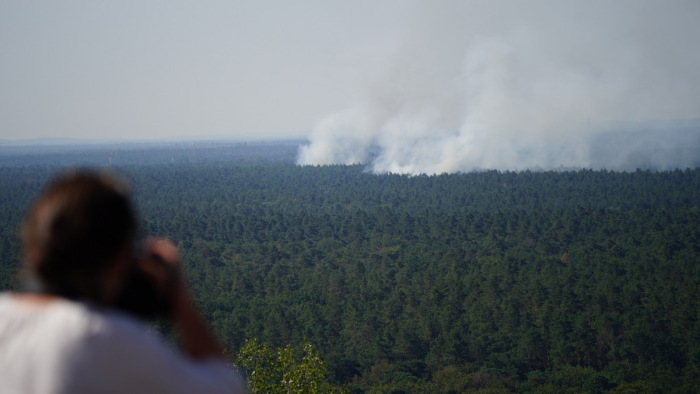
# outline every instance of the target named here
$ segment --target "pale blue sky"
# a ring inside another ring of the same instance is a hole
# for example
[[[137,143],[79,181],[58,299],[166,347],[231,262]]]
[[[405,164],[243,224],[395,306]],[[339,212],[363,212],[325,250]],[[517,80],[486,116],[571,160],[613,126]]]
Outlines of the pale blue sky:
[[[547,127],[550,121],[541,119],[555,111],[557,121],[700,117],[699,7],[696,1],[601,1],[585,2],[541,1],[231,1],[3,1],[0,5],[0,139],[49,137],[146,139],[190,136],[277,137],[330,133],[324,127],[333,114],[356,111],[354,120],[345,126],[347,132],[370,132],[377,111],[431,113],[405,126],[409,135],[419,139],[437,129],[462,127],[466,118],[491,119],[494,110],[506,117]],[[506,64],[506,76],[480,72],[480,64],[498,71]],[[471,107],[476,88],[481,105]],[[566,108],[552,108],[552,103],[566,101]],[[516,102],[521,95],[528,106]]]

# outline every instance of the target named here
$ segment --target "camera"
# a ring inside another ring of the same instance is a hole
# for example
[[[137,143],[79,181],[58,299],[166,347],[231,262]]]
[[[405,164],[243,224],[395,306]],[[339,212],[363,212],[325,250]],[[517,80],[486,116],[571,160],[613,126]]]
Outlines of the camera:
[[[134,257],[134,262],[127,273],[122,287],[115,301],[114,306],[117,309],[144,320],[149,320],[166,317],[169,317],[171,313],[171,303],[170,299],[167,295],[168,285],[164,288],[160,288],[151,276],[146,273],[141,267],[145,264],[151,264],[160,265],[162,269],[167,273],[170,269],[162,258],[156,254],[144,252],[143,247],[140,245],[135,248]]]

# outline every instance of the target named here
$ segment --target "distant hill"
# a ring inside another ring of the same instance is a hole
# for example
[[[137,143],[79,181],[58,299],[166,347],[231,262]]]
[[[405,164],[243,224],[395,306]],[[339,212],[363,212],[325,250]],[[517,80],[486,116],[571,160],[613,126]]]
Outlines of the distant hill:
[[[0,166],[10,167],[39,165],[62,166],[97,166],[112,165],[116,166],[175,163],[231,162],[242,164],[262,163],[270,161],[291,163],[295,161],[299,145],[305,142],[301,140],[215,141],[188,141],[166,142],[162,141],[142,142],[113,142],[70,139],[44,139],[40,140],[32,140],[32,144],[23,144],[19,141],[14,141],[8,145],[0,144]]]

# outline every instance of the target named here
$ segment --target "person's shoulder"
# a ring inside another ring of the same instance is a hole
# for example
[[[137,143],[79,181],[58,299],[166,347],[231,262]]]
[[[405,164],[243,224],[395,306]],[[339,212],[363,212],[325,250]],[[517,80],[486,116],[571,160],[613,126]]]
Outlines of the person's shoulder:
[[[98,310],[91,311],[97,315],[97,324],[87,343],[92,359],[99,360],[99,365],[91,366],[93,377],[102,377],[96,381],[107,379],[122,382],[117,385],[125,392],[135,387],[153,392],[191,392],[214,393],[245,392],[245,386],[241,378],[221,359],[195,360],[188,358],[167,343],[158,335],[152,332],[149,326],[137,319],[115,310]]]
[[[86,321],[86,328],[88,337],[97,340],[107,341],[122,349],[133,346],[137,349],[145,345],[154,346],[160,346],[160,339],[155,335],[150,332],[148,326],[143,322],[127,314],[114,309],[104,308],[89,304],[74,305],[76,313],[82,316]]]
[[[33,305],[17,301],[12,297],[6,298],[0,297],[0,309],[4,303],[9,313],[19,321],[26,320],[26,324],[43,327],[42,331],[48,336],[57,336],[65,346],[74,345],[80,347],[99,343],[103,346],[112,344],[115,349],[122,347],[129,341],[138,342],[138,346],[143,346],[144,342],[157,342],[154,336],[150,334],[144,325],[139,321],[132,317],[114,310],[99,307],[90,303],[60,298],[53,300],[45,305]]]
[[[78,303],[56,297],[49,297],[30,293],[26,294],[2,293],[0,297],[0,320],[12,325],[20,334],[26,331],[22,328],[37,327],[30,332],[42,332],[45,337],[51,337],[53,332],[59,335],[72,334],[77,337],[90,322],[90,313]]]

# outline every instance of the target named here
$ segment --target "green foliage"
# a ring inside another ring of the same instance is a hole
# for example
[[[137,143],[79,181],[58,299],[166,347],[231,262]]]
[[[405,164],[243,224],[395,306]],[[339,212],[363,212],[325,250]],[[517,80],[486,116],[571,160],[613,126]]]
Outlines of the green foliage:
[[[323,381],[326,376],[326,367],[324,362],[314,351],[311,343],[305,343],[303,347],[303,356],[298,361],[294,350],[290,345],[277,349],[276,354],[267,346],[259,343],[256,339],[251,339],[241,348],[234,363],[246,372],[248,380],[248,389],[254,393],[316,393],[338,391]]]

